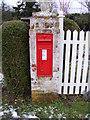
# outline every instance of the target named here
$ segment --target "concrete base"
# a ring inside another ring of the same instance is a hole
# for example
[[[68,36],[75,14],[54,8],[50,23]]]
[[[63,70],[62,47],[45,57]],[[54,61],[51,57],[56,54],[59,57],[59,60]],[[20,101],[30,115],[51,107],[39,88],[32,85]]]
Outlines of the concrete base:
[[[59,95],[56,93],[44,93],[44,91],[40,91],[34,90],[32,92],[32,101],[35,102],[49,102],[49,103],[54,101],[58,99]]]

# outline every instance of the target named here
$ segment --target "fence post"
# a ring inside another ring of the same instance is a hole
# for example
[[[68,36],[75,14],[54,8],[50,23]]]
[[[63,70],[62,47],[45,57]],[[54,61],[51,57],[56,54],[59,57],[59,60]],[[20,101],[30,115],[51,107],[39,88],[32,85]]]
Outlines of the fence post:
[[[89,71],[88,75],[89,73],[88,78],[88,90],[90,90],[90,32],[88,32],[88,58],[89,56],[88,61]]]
[[[59,24],[60,34],[59,45],[60,43],[59,47],[59,51],[60,49],[59,54],[60,58],[59,59],[59,85],[58,83],[59,87],[58,94],[61,94],[61,91],[62,87],[61,89],[62,81],[62,77],[63,63],[63,44],[62,43],[64,39],[63,25],[63,19],[64,15],[63,17],[63,11],[59,11]]]
[[[60,32],[63,31],[63,20],[64,16],[63,15],[63,11],[59,11],[59,26]],[[60,33],[60,35],[61,35],[61,34]]]

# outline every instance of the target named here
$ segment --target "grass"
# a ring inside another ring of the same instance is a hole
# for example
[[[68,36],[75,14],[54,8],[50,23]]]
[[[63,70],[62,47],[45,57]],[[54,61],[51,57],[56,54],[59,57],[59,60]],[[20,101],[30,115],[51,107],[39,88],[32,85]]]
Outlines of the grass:
[[[15,98],[10,95],[6,89],[4,89],[3,92],[3,110],[9,110],[11,106],[13,108],[14,108],[18,115],[19,116],[22,118],[23,118],[23,114],[24,114],[28,115],[29,113],[33,115],[34,113],[37,117],[42,118],[49,118],[53,113],[53,118],[58,118],[58,115],[61,114],[62,114],[62,117],[71,118],[77,118],[81,117],[83,118],[88,114],[90,113],[89,109],[88,105],[89,107],[89,102],[84,101],[81,95],[77,96],[79,95],[67,96],[69,95],[60,95],[60,96],[57,100],[50,102],[52,103],[48,102],[34,102],[28,97],[27,97],[24,99],[20,97],[19,98]],[[5,115],[4,114],[3,118],[11,118],[11,113],[9,113]]]

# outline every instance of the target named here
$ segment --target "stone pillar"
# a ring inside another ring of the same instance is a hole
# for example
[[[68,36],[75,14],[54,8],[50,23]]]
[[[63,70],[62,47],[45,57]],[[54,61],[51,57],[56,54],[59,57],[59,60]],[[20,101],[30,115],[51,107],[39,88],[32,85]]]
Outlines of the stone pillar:
[[[60,48],[60,30],[64,29],[63,28],[63,24],[62,26],[63,21],[59,26],[59,21],[62,21],[61,17],[58,16],[54,14],[51,14],[51,13],[47,15],[48,14],[42,14],[41,12],[39,13],[33,13],[33,15],[30,20],[30,28],[29,33],[30,39],[29,37],[30,54],[30,64],[31,78],[31,82],[32,96],[32,100],[35,101],[45,101],[45,96],[48,96],[49,98],[46,97],[46,100],[54,99],[58,98],[59,81],[59,67],[60,51],[59,46]],[[37,54],[36,51],[36,34],[39,33],[52,33],[53,35],[53,76],[51,77],[37,77],[37,71],[36,54]]]

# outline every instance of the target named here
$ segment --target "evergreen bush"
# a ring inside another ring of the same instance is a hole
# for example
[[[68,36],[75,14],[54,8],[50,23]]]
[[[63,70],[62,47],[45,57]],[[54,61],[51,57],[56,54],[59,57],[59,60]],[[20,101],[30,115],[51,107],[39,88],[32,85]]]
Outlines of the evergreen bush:
[[[28,35],[28,29],[29,25],[28,24],[21,21],[11,21],[4,23],[2,26],[2,71],[4,75],[4,78],[8,88],[9,92],[15,96],[21,96],[30,95],[30,84],[29,65],[29,52],[28,54],[29,49],[29,45],[28,40],[29,42]]]
[[[64,30],[67,31],[68,29],[72,31],[76,30],[79,31],[80,31],[80,28],[76,22],[68,18],[65,18],[64,21]]]

